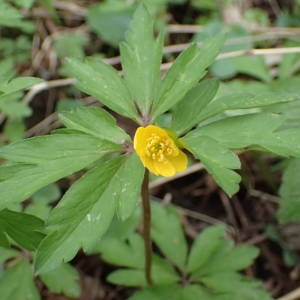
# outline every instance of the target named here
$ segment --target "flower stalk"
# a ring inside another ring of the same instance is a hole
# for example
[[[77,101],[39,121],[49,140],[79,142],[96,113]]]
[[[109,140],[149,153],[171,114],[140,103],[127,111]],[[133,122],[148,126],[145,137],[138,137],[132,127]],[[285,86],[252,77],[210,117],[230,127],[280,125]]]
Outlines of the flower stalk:
[[[148,285],[150,286],[153,284],[151,272],[152,260],[152,251],[151,228],[151,210],[149,192],[149,172],[146,168],[145,172],[142,187],[142,191],[141,195],[142,195],[143,218],[143,235],[144,239],[145,255],[145,278]]]

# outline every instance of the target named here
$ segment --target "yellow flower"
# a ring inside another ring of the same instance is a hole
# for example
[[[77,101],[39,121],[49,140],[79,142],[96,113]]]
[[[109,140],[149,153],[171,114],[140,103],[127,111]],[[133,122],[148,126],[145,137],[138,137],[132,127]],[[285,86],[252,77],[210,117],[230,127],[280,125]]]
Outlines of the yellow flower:
[[[174,139],[169,135],[167,131],[157,126],[150,125],[146,127],[139,127],[136,132],[134,138],[134,148],[141,160],[144,166],[156,175],[161,175],[166,177],[171,176],[178,172],[185,170],[187,166],[187,156],[179,149],[175,143]]]

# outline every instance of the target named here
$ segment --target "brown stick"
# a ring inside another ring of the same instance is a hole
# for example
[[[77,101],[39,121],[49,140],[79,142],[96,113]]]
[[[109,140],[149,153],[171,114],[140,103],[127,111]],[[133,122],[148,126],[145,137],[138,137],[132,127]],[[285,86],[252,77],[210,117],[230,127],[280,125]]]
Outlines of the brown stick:
[[[152,256],[152,252],[151,229],[151,209],[150,205],[149,188],[149,171],[147,170],[146,169],[142,186],[142,195],[143,217],[143,234],[144,238],[145,254],[145,278],[148,285],[151,286],[153,283],[151,274]]]

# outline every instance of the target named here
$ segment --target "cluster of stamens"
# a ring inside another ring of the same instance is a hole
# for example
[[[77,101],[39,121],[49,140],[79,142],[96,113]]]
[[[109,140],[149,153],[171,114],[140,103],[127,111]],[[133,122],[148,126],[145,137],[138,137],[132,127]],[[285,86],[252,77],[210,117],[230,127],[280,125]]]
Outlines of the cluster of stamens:
[[[152,133],[150,137],[148,139],[147,137],[146,155],[152,159],[161,162],[165,161],[167,156],[177,156],[178,154],[178,150],[174,143],[170,138],[166,137],[162,137],[156,134]]]

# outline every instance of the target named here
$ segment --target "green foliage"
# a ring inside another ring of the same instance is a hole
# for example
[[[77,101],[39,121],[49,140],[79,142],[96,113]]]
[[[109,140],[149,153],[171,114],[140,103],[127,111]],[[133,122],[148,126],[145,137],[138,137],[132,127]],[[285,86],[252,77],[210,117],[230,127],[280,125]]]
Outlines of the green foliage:
[[[0,73],[0,112],[7,116],[8,118],[6,122],[4,132],[7,138],[11,141],[15,141],[23,138],[24,133],[25,129],[23,118],[31,115],[31,110],[29,106],[25,103],[20,101],[23,95],[22,90],[31,86],[38,83],[42,82],[42,80],[37,78],[31,77],[20,77],[13,79],[10,78],[14,77],[13,64],[12,59],[7,59],[0,62],[0,67],[2,67],[2,71]]]
[[[88,41],[86,37],[80,35],[70,34],[65,34],[60,37],[60,38],[56,40],[54,45],[55,47],[56,52],[59,57],[68,57],[83,58],[84,54],[83,47],[88,44],[87,43]]]
[[[142,114],[143,115],[147,116],[151,108],[152,103],[157,96],[157,92],[159,81],[160,68],[162,56],[162,52],[163,40],[161,35],[155,40],[153,36],[153,19],[144,6],[139,6],[135,13],[126,36],[126,42],[123,42],[120,46],[122,64],[124,71],[124,75],[125,81],[131,92],[131,96],[138,106]]]
[[[67,128],[91,135],[100,139],[108,140],[115,143],[123,143],[129,140],[129,136],[117,125],[115,119],[108,113],[102,109],[90,107],[80,107],[80,108],[65,112],[60,114],[60,120]]]
[[[155,202],[152,206],[153,215],[152,222],[152,237],[154,241],[160,249],[164,255],[170,259],[177,267],[183,270],[186,262],[187,254],[187,243],[185,239],[183,231],[178,219],[178,216],[170,210],[164,209],[159,205],[155,205]],[[176,251],[173,250],[176,249]]]
[[[215,226],[207,229],[200,235],[195,239],[192,247],[190,252],[189,259],[187,263],[187,271],[191,272],[195,271],[201,267],[201,265],[208,261],[210,256],[214,251],[221,243],[224,237],[225,231],[223,226]]]
[[[107,2],[95,4],[89,7],[88,11],[87,22],[94,31],[105,41],[117,47],[120,41],[124,40],[124,35],[128,27],[134,11],[135,7],[123,1],[116,1],[112,2]]]
[[[34,31],[34,24],[29,21],[23,20],[23,18],[17,8],[10,4],[6,1],[1,1],[0,4],[0,26],[3,26],[15,28],[23,31],[27,33],[30,33]],[[18,2],[24,7],[31,5],[28,1],[25,3],[26,0],[19,0]]]
[[[59,294],[61,293],[67,296],[72,298],[76,298],[80,296],[80,287],[78,283],[79,278],[79,274],[75,268],[68,264],[63,264],[54,270],[44,274],[40,276],[42,280],[49,289],[54,292]]]
[[[126,157],[119,157],[111,160],[103,164],[99,164],[88,172],[78,181],[71,187],[61,200],[58,206],[51,212],[48,224],[51,230],[49,235],[43,240],[38,250],[36,260],[36,268],[39,273],[43,273],[55,268],[63,261],[67,261],[73,258],[81,246],[88,252],[106,231],[116,211],[119,216],[124,219],[130,215],[136,205],[140,191],[140,184],[137,183],[143,179],[143,169],[135,154]],[[136,169],[134,176],[131,176],[131,169]],[[74,213],[75,206],[77,213]]]
[[[22,300],[26,299],[39,300],[41,299],[38,291],[34,283],[32,269],[29,263],[25,260],[21,260],[9,268],[1,275],[0,280],[0,285],[1,295],[2,299],[7,299]]]
[[[219,52],[220,48],[224,41],[224,37],[219,35],[208,40],[200,49],[194,44],[180,54],[166,74],[162,81],[157,97],[153,104],[152,114],[154,119],[161,114],[168,110],[182,99],[185,95],[206,73],[206,69],[213,61]]]
[[[29,250],[35,250],[44,236],[41,232],[44,226],[43,221],[34,216],[19,212],[13,211],[6,209],[0,211],[0,244],[3,248],[9,246],[9,242],[8,237],[21,246]]]
[[[299,221],[300,217],[300,196],[299,181],[300,163],[300,159],[292,159],[288,162],[288,166],[284,169],[283,180],[282,184],[280,188],[280,197],[281,195],[280,208],[278,214],[279,220],[282,222],[290,222]]]
[[[131,100],[130,92],[114,68],[108,65],[96,58],[91,58],[83,62],[76,59],[68,59],[64,70],[69,76],[73,76],[78,80],[76,86],[83,91],[97,98],[106,106],[122,115],[135,119],[137,118],[137,113],[133,103]]]
[[[201,116],[201,113],[206,106],[214,97],[216,93],[219,86],[218,81],[212,79],[204,81],[193,88],[187,93],[184,97],[175,107],[172,114],[172,123],[171,128],[179,135],[189,130],[198,124],[202,120],[198,118]]]
[[[59,57],[67,57],[63,70],[64,74],[75,78],[77,89],[98,99],[104,107],[88,107],[68,102],[64,109],[58,104],[59,120],[66,128],[57,130],[54,134],[19,140],[24,133],[23,118],[30,115],[31,111],[27,104],[21,101],[23,90],[41,81],[31,77],[19,77],[15,79],[14,61],[25,61],[29,39],[20,39],[20,48],[24,49],[24,56],[14,55],[12,50],[19,40],[1,45],[0,78],[0,110],[6,116],[5,134],[13,143],[0,148],[0,157],[5,160],[0,169],[0,263],[18,256],[20,252],[9,249],[10,243],[31,251],[37,273],[51,291],[73,297],[79,297],[78,274],[68,263],[80,249],[87,253],[99,252],[104,260],[122,268],[112,272],[107,279],[114,284],[143,288],[129,299],[163,299],[192,300],[196,299],[263,300],[272,298],[260,288],[260,283],[238,272],[250,266],[258,254],[257,248],[246,245],[235,245],[226,235],[224,226],[217,226],[206,229],[196,238],[189,249],[178,214],[172,209],[153,203],[152,239],[160,254],[153,255],[152,270],[154,286],[149,287],[144,276],[144,245],[141,235],[135,232],[139,216],[136,212],[145,170],[139,158],[133,151],[132,137],[119,127],[114,116],[120,115],[126,118],[130,128],[154,124],[167,113],[170,118],[170,136],[174,132],[179,138],[173,140],[197,158],[229,196],[238,191],[241,178],[235,171],[241,164],[235,150],[243,151],[251,149],[270,152],[286,157],[300,157],[300,136],[299,117],[294,115],[299,105],[299,81],[287,78],[297,72],[298,55],[285,57],[279,68],[279,80],[273,80],[263,59],[256,57],[240,57],[216,62],[209,70],[220,78],[229,78],[238,73],[249,75],[263,81],[250,84],[239,82],[221,84],[213,78],[201,81],[223,46],[225,36],[206,31],[197,37],[203,42],[199,47],[195,42],[179,55],[161,80],[160,77],[163,43],[163,33],[154,36],[155,21],[152,15],[163,10],[167,4],[183,4],[184,1],[157,0],[153,1],[144,0],[129,4],[122,1],[106,1],[90,7],[87,15],[88,24],[107,42],[115,46],[121,41],[122,74],[96,57],[83,59],[86,39],[72,34],[63,35],[54,45]],[[39,299],[33,280],[32,267],[27,261],[22,260],[5,269],[0,280],[1,297],[8,299]],[[281,221],[294,221],[299,217],[296,211],[299,196],[297,185],[298,160],[291,161],[285,171],[281,194],[283,199],[279,213]],[[32,24],[24,21],[18,10],[8,2],[1,2],[0,7],[0,25],[32,32]],[[85,173],[75,174],[75,181],[62,197],[57,186],[49,184],[84,169]],[[248,37],[248,33],[240,28],[232,28],[229,37]],[[16,7],[29,8],[34,2],[30,0],[11,0]],[[247,43],[242,46],[224,46],[223,51],[251,49],[254,45]],[[215,10],[215,5],[194,0],[200,9]],[[57,15],[51,1],[41,1],[57,20]],[[24,200],[28,200],[22,213],[10,209]],[[133,12],[138,2],[144,2],[152,13],[142,4]],[[43,219],[48,226],[43,231]]]
[[[228,195],[232,195],[237,192],[239,188],[238,184],[241,178],[238,174],[231,170],[240,168],[240,162],[237,155],[233,152],[229,150],[221,143],[217,141],[209,136],[202,135],[200,139],[197,135],[195,138],[192,134],[184,138],[184,142],[188,145],[189,149],[197,158],[201,160],[203,164],[216,181],[224,190]]]
[[[168,299],[189,300],[201,298],[206,299],[240,299],[241,295],[245,295],[245,299],[272,299],[269,295],[259,288],[260,283],[237,272],[249,266],[258,255],[258,248],[246,245],[234,246],[233,242],[225,237],[225,227],[220,225],[207,228],[196,238],[189,253],[187,253],[186,241],[180,224],[179,217],[173,208],[167,208],[152,202],[153,219],[152,224],[152,233],[155,244],[166,257],[168,261],[177,266],[179,273],[176,274],[175,269],[160,257],[154,254],[152,275],[154,282],[154,287],[147,287],[131,296],[129,300],[148,299]],[[112,272],[107,278],[111,283],[129,286],[145,286],[145,280],[143,276],[144,263],[143,262],[144,250],[142,238],[137,233],[131,233],[125,240],[121,240],[117,237],[110,237],[103,240],[99,248],[102,258],[109,263],[126,268]],[[183,287],[178,283],[182,275],[187,284]]]
[[[0,204],[1,208],[6,207],[12,203],[16,203],[26,199],[39,189],[60,178],[73,173],[87,166],[108,153],[117,151],[121,148],[117,145],[107,141],[101,140],[91,136],[82,134],[56,134],[52,135],[37,137],[13,143],[0,149],[0,157],[8,159],[14,162],[14,164],[5,165],[0,167],[0,195],[2,200]]]

